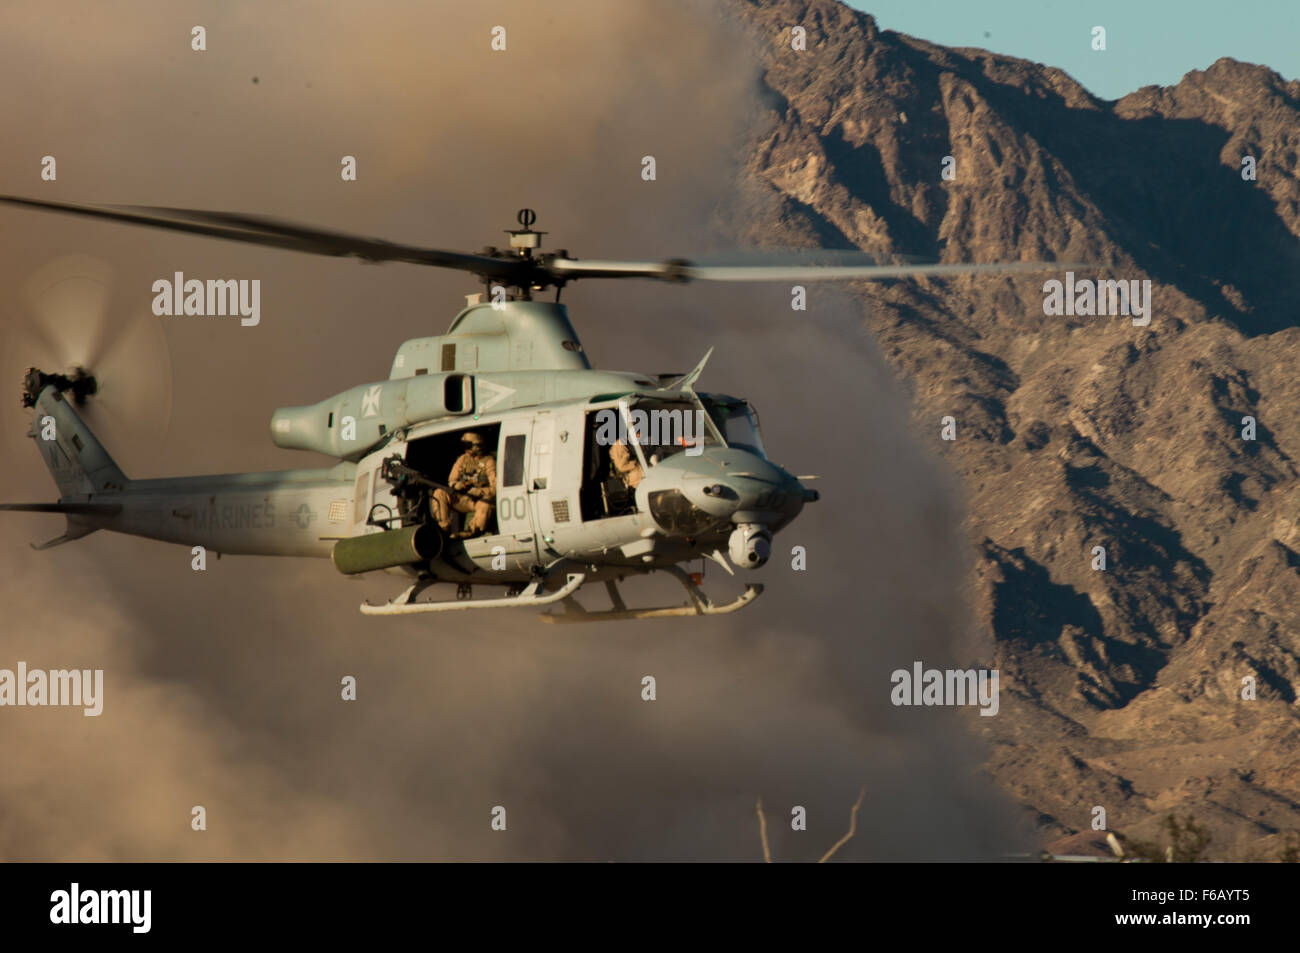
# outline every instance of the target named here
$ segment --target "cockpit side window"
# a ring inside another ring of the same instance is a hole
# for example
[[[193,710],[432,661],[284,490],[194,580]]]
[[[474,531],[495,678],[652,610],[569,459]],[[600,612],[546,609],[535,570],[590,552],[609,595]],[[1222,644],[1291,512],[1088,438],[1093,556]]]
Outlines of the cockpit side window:
[[[731,398],[708,397],[703,401],[712,419],[729,447],[748,451],[766,458],[757,413],[747,401]]]
[[[648,465],[652,466],[662,460],[681,452],[709,446],[717,446],[719,442],[699,406],[691,400],[664,400],[653,399],[637,401],[629,406],[628,426]]]

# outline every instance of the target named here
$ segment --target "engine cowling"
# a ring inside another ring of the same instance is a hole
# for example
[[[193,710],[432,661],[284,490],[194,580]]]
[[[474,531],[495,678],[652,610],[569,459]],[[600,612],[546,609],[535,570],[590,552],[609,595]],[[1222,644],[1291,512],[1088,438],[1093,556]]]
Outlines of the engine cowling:
[[[277,409],[271,417],[271,438],[276,445],[288,449],[311,450],[341,459],[359,459],[389,433],[414,423],[466,414],[474,408],[473,377],[461,374],[436,374],[357,386],[313,405]]]

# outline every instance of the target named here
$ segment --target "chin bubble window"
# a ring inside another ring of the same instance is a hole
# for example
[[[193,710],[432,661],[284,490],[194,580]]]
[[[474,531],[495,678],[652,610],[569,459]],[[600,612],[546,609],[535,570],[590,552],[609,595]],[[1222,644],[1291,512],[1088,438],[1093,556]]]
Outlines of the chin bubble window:
[[[721,522],[719,518],[696,507],[679,491],[674,489],[651,492],[648,499],[650,513],[655,522],[668,534],[679,536],[697,536],[718,526]]]

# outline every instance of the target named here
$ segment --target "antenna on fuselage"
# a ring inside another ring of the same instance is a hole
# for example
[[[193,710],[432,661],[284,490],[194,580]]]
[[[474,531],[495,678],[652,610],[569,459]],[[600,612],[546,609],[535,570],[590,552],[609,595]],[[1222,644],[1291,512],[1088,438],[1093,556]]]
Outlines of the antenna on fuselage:
[[[531,260],[533,250],[539,248],[541,243],[540,237],[548,232],[536,231],[531,228],[537,217],[535,211],[529,208],[523,208],[517,214],[517,222],[524,227],[518,230],[506,230],[510,237],[510,247],[516,250],[520,257]]]

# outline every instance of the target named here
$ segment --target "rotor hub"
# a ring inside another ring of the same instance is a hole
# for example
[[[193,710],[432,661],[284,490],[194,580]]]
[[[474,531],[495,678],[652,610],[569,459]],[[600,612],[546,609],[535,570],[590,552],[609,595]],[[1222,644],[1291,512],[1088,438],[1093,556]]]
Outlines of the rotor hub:
[[[70,392],[77,406],[84,406],[87,398],[98,391],[98,382],[84,367],[76,366],[71,375],[57,374],[48,374],[35,367],[30,367],[23,380],[22,405],[27,408],[33,407],[42,392],[48,387],[53,386],[61,393]]]

